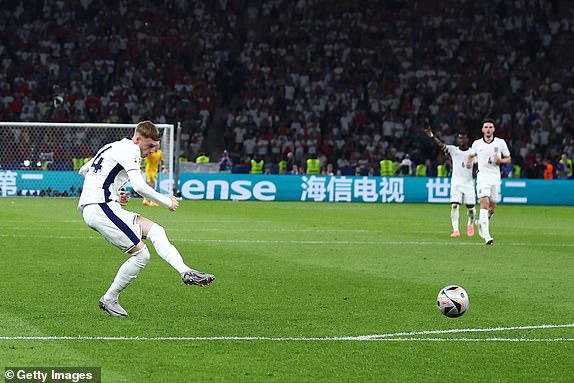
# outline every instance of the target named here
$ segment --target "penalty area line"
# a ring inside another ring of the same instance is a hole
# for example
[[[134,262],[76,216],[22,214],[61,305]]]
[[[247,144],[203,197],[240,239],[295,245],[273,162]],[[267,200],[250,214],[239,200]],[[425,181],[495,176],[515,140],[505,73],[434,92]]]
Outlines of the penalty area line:
[[[225,336],[203,337],[138,337],[96,336],[0,336],[0,341],[15,341],[19,340],[30,341],[65,341],[69,340],[90,341],[193,341],[414,341],[445,342],[449,341],[462,342],[567,342],[574,341],[574,338],[526,338],[490,337],[484,338],[420,337],[424,335],[439,335],[459,333],[496,332],[523,330],[574,328],[574,323],[570,324],[522,326],[485,328],[476,328],[404,332],[361,336],[329,337],[271,337],[249,336]]]
[[[381,240],[377,241],[369,240],[264,240],[242,239],[202,239],[180,238],[174,238],[173,242],[199,243],[229,245],[330,245],[369,246],[379,246],[383,245],[392,246],[459,246],[484,247],[484,242],[467,242],[445,241],[389,241]],[[101,237],[92,235],[84,236],[54,235],[40,235],[34,233],[30,234],[0,234],[0,237],[7,238],[25,238],[67,240],[101,240]],[[574,243],[561,243],[545,244],[521,242],[509,242],[507,243],[499,242],[497,246],[526,247],[561,248],[569,248],[574,247]]]

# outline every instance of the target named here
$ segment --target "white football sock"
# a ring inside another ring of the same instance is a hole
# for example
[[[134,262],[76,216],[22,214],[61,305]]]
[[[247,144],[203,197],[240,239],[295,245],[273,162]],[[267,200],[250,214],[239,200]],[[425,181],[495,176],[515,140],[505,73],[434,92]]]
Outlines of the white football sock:
[[[491,236],[489,232],[489,223],[488,210],[486,209],[480,209],[479,225],[480,224],[481,225],[483,237],[486,238],[491,238]]]
[[[468,226],[473,225],[474,220],[476,215],[476,209],[474,206],[471,208],[467,208],[468,220],[467,224]]]
[[[104,295],[104,300],[113,300],[117,299],[120,293],[124,290],[135,280],[139,273],[146,265],[150,258],[150,254],[146,245],[142,249],[132,254],[129,259],[125,261],[119,269],[114,280],[108,290]]]
[[[163,227],[157,224],[154,224],[148,233],[147,237],[152,243],[159,256],[163,259],[181,274],[190,270],[190,267],[185,264],[179,252],[169,241]]]
[[[459,212],[460,210],[458,205],[456,204],[452,204],[451,207],[451,222],[453,230],[454,231],[458,231],[459,229]]]

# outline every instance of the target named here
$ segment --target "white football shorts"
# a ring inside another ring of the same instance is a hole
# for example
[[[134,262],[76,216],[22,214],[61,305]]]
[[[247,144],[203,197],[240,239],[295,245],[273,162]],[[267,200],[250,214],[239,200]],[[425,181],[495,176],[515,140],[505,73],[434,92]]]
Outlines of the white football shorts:
[[[130,250],[140,242],[142,237],[142,229],[140,225],[136,223],[138,214],[123,209],[119,203],[115,202],[108,202],[110,203],[91,204],[84,206],[82,213],[84,220],[88,226],[101,234],[108,242],[126,252]]]
[[[495,201],[495,202],[499,200],[500,192],[500,184],[486,184],[478,183],[477,181],[477,193],[479,198],[485,197],[489,197],[491,201]]]
[[[451,184],[450,195],[450,203],[457,203],[467,205],[476,205],[476,194],[474,189],[474,185],[470,183],[466,183],[464,184]]]

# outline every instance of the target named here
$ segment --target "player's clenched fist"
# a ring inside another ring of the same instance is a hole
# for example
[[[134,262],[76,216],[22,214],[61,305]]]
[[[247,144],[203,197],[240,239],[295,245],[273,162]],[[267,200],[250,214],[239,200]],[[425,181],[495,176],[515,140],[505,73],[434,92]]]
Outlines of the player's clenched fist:
[[[176,211],[179,205],[179,201],[177,200],[175,196],[171,196],[171,207],[170,205],[169,210],[174,211]]]
[[[119,202],[121,206],[126,206],[127,202],[129,201],[130,197],[129,193],[126,192],[122,190],[121,189],[118,193],[118,202]]]

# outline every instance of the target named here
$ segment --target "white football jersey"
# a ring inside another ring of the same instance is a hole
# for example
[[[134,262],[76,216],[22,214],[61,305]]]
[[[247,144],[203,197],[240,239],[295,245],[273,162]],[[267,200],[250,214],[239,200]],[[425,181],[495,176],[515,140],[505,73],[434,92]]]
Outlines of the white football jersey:
[[[474,141],[471,148],[471,154],[476,155],[478,166],[477,183],[481,183],[485,184],[494,185],[501,183],[500,166],[494,160],[497,156],[502,158],[511,156],[507,145],[505,141],[495,136],[491,143],[487,143],[483,138]]]
[[[141,157],[141,150],[131,139],[125,138],[112,143],[101,148],[93,159],[89,161],[87,170],[84,181],[83,187],[78,206],[81,207],[89,204],[100,203],[106,203],[112,201],[117,200],[117,192],[129,179],[127,172],[130,170],[135,170],[140,171]]]
[[[452,160],[452,169],[451,184],[473,184],[473,173],[472,168],[470,169],[466,168],[466,163],[468,156],[470,152],[470,147],[463,151],[458,146],[450,145],[445,145],[445,150],[450,156]]]

